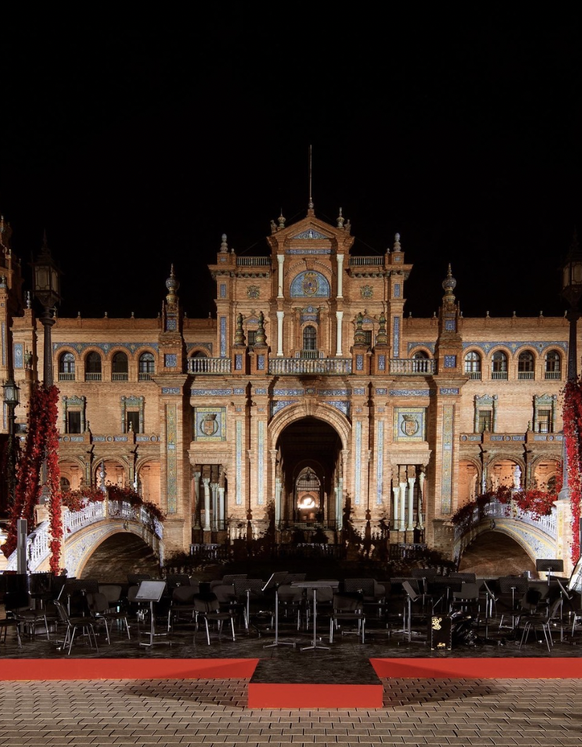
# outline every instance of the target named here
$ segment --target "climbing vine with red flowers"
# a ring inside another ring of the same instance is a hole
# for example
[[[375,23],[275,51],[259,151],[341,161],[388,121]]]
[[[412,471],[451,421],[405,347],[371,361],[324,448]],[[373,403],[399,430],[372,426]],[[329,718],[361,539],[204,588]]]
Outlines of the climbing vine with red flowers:
[[[580,554],[580,542],[579,531],[581,511],[582,477],[582,386],[580,380],[572,381],[566,383],[563,392],[563,411],[564,433],[567,462],[566,466],[567,472],[567,479],[572,517],[572,552],[571,557],[574,564],[578,561]]]
[[[58,462],[58,435],[57,426],[59,389],[53,385],[49,387],[37,384],[33,390],[30,397],[27,437],[17,465],[15,495],[11,513],[7,539],[2,549],[7,557],[17,548],[17,523],[19,519],[26,519],[30,528],[34,527],[34,508],[38,504],[45,484],[49,497],[48,504],[50,543],[50,570],[54,573],[58,573],[60,569],[63,529],[61,511],[60,473]],[[42,466],[46,458],[46,477],[43,485]]]

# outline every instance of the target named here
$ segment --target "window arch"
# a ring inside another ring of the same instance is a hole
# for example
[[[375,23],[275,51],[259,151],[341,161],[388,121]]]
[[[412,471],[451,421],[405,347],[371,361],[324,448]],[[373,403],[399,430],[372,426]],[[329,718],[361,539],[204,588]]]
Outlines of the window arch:
[[[413,369],[414,373],[429,373],[429,357],[427,353],[423,350],[419,350],[414,353],[412,357],[413,363]]]
[[[144,352],[139,356],[138,365],[138,379],[141,381],[149,380],[155,372],[155,360],[154,355],[150,352]]]
[[[555,350],[549,350],[545,356],[545,369],[544,374],[545,379],[561,379],[561,356],[559,352]]]
[[[476,351],[470,351],[465,355],[464,364],[464,368],[465,374],[469,376],[472,379],[482,379],[482,362],[481,355]]]
[[[524,351],[519,354],[518,361],[518,379],[534,379],[535,373],[535,359],[533,353],[530,351]]]
[[[70,352],[65,352],[59,357],[58,364],[58,375],[59,381],[71,381],[75,380],[75,356]]]
[[[499,350],[494,353],[492,357],[492,373],[491,378],[498,380],[507,380],[508,376],[508,358],[505,352]]]
[[[128,359],[126,353],[122,352],[117,352],[113,355],[112,362],[112,381],[128,381]]]
[[[91,351],[87,356],[85,360],[85,381],[101,381],[102,377],[102,362],[101,355],[95,351]]]

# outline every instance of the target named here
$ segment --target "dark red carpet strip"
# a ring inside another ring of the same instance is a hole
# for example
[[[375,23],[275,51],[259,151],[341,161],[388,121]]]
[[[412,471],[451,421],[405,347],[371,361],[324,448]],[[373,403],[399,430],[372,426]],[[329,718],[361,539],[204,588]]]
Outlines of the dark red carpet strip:
[[[260,659],[105,659],[79,659],[65,657],[61,659],[0,659],[0,680],[16,680],[135,679],[250,679]]]
[[[577,658],[456,658],[399,658],[387,659],[371,658],[371,663],[380,678],[407,678],[496,679],[569,679],[582,677],[582,659]]]

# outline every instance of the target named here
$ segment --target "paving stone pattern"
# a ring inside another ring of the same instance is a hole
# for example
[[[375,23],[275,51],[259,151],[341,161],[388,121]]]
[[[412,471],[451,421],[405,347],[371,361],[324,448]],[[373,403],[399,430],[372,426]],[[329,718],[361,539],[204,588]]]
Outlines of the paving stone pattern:
[[[246,680],[217,681],[213,680],[0,682],[0,747],[90,745],[102,747],[130,745],[312,745],[316,744],[436,746],[494,745],[498,747],[573,746],[582,744],[582,680],[438,680],[398,679],[385,681],[384,708],[375,710],[250,710],[246,708]]]

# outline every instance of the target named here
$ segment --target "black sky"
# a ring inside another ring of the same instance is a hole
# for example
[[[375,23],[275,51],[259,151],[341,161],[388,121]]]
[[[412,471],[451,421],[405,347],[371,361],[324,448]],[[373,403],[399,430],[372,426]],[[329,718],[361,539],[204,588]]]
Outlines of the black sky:
[[[383,253],[400,231],[407,260],[415,265],[407,286],[407,310],[415,316],[431,315],[438,307],[448,262],[458,282],[457,293],[465,316],[563,314],[557,271],[582,216],[582,43],[578,14],[523,15],[523,7],[471,6],[471,14],[413,6],[408,13],[395,13],[387,3],[325,14],[323,4],[295,2],[274,5],[240,3],[123,18],[94,6],[92,14],[5,21],[0,46],[0,210],[14,227],[13,248],[26,260],[40,248],[45,227],[51,250],[64,271],[61,315],[155,316],[165,293],[164,284],[172,261],[181,282],[180,298],[189,317],[214,313],[212,283],[205,264],[214,260],[223,232],[238,253],[265,254],[269,223],[282,209],[289,223],[305,215],[308,198],[308,148],[313,145],[313,195],[317,215],[334,223],[340,206],[351,221],[358,253]]]

